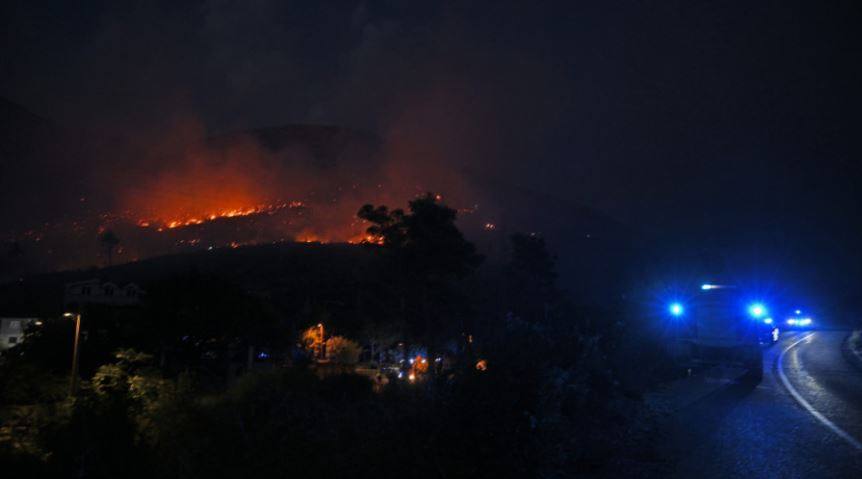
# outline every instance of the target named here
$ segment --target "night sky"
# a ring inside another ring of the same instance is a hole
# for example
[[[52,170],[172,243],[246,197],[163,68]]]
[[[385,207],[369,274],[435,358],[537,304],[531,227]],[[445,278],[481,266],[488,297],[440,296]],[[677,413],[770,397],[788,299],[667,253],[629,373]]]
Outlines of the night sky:
[[[862,194],[859,189],[862,32],[854,2],[572,2],[338,2],[261,0],[250,2],[211,1],[191,2],[4,2],[0,16],[0,95],[54,121],[112,132],[157,131],[181,117],[193,117],[210,133],[293,123],[333,123],[385,135],[406,123],[419,125],[443,163],[591,206],[640,232],[665,242],[762,251],[847,278],[862,274]]]

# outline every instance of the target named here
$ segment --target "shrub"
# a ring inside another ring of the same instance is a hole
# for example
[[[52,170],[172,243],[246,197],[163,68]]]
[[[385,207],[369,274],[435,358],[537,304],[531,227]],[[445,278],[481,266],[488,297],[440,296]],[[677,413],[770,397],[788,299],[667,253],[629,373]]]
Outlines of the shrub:
[[[339,336],[334,336],[326,340],[326,345],[327,357],[333,362],[338,364],[347,365],[356,364],[359,360],[361,349],[357,343],[349,339]]]

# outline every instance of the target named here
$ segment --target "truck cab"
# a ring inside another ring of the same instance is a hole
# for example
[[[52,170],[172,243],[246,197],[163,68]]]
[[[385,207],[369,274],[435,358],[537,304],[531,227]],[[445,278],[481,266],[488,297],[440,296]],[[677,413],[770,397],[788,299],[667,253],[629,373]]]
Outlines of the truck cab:
[[[675,301],[669,305],[668,311],[675,323],[675,354],[684,367],[690,369],[714,366],[740,367],[746,369],[742,380],[747,383],[757,384],[762,380],[763,368],[763,353],[761,347],[766,330],[770,336],[775,337],[769,312],[765,304],[747,297],[740,289],[732,285],[703,284],[684,301]]]

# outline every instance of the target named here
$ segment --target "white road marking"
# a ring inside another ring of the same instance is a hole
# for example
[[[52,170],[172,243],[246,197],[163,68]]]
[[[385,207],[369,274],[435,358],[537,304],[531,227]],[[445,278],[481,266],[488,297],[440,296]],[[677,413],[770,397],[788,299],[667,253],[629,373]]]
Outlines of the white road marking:
[[[784,354],[802,342],[813,336],[813,332],[797,340],[785,348],[779,355],[777,359],[777,370],[780,378],[784,386],[797,402],[819,421],[858,450],[862,451],[862,442],[855,438],[835,424],[812,406],[792,385],[784,372],[783,363]]]

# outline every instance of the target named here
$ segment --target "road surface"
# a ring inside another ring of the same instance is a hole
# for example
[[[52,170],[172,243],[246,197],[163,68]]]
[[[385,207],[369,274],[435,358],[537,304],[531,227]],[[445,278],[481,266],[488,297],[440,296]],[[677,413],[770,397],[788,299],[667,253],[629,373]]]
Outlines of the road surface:
[[[674,414],[669,422],[663,453],[668,459],[674,477],[706,479],[715,478],[862,478],[862,372],[842,355],[842,344],[847,331],[817,331],[785,333],[780,342],[765,351],[763,382],[755,388],[732,383]]]

